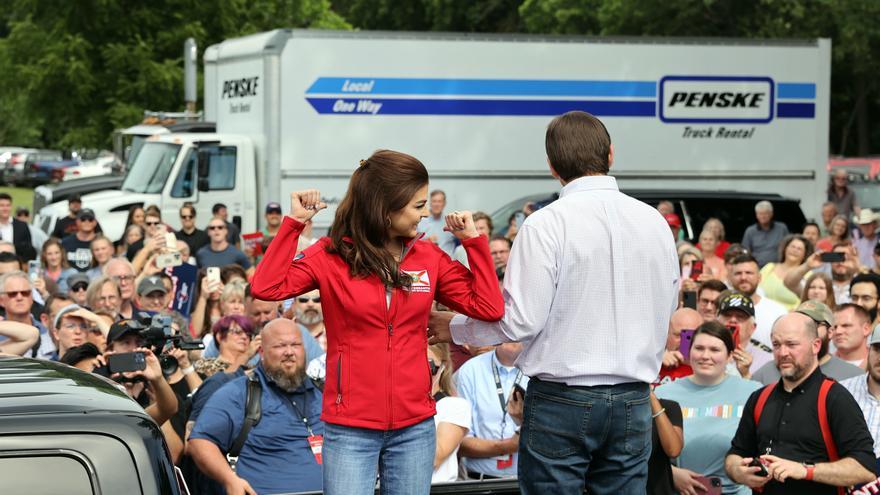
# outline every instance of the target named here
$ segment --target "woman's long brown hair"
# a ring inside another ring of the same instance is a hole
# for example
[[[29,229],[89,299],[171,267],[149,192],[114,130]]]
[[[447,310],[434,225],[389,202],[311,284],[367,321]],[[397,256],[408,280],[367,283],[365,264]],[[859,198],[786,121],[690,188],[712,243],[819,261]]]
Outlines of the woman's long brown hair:
[[[390,215],[406,206],[418,190],[427,185],[429,180],[427,170],[419,160],[407,154],[389,150],[379,150],[361,164],[351,177],[348,190],[337,209],[335,218],[330,231],[331,245],[328,250],[339,254],[350,268],[350,276],[362,278],[375,274],[388,287],[408,287],[411,283],[410,277],[400,273],[399,264],[385,246],[391,239],[388,232]]]

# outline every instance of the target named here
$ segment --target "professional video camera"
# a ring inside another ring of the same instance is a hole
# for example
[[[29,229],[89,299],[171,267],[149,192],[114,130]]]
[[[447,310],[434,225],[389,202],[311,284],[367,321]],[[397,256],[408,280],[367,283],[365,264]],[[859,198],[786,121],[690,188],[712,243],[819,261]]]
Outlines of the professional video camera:
[[[144,327],[139,330],[139,335],[143,339],[145,347],[149,347],[158,355],[163,373],[166,377],[177,371],[178,363],[176,359],[166,352],[171,348],[176,348],[187,351],[194,350],[202,350],[206,347],[200,339],[192,339],[182,331],[175,335],[171,324],[173,319],[169,316],[140,314],[137,321]]]

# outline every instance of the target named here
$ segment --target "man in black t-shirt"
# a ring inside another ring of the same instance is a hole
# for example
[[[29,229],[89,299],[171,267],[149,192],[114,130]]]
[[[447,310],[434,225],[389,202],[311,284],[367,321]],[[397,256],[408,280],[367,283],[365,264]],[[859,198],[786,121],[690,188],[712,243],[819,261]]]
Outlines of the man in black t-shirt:
[[[69,235],[73,234],[77,231],[76,220],[82,205],[80,194],[72,194],[68,199],[69,212],[68,216],[58,219],[51,235],[59,239],[63,239]]]
[[[177,239],[185,242],[189,246],[190,252],[193,256],[203,247],[211,242],[206,232],[197,228],[195,223],[196,215],[196,210],[191,204],[186,203],[180,208],[179,212],[182,228],[176,232]]]
[[[96,238],[96,218],[94,212],[90,209],[83,209],[78,212],[76,222],[76,232],[65,237],[61,242],[67,254],[68,261],[70,266],[81,272],[87,272],[91,267],[92,260],[91,243]]]

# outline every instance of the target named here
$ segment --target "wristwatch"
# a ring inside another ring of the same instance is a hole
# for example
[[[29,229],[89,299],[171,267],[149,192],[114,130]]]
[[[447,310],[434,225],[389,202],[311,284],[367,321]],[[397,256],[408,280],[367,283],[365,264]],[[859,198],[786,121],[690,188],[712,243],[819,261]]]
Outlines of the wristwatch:
[[[807,481],[811,481],[813,480],[815,465],[811,463],[807,463],[805,462],[801,464],[806,468],[806,474],[804,478]]]

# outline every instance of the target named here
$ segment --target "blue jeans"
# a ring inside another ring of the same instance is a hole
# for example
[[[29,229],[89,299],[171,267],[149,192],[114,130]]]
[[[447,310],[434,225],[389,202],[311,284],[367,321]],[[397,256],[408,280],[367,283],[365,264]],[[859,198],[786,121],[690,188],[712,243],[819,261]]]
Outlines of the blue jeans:
[[[628,383],[611,386],[577,387],[533,379],[529,383],[526,395],[519,450],[518,472],[520,488],[523,495],[556,494],[582,494],[585,486],[591,495],[646,494],[647,464],[651,449],[652,424],[648,385],[643,383]]]
[[[417,424],[401,429],[382,431],[325,423],[325,443],[323,447],[323,482],[325,495],[374,495],[378,467],[381,495],[426,495],[430,493],[436,438],[434,419],[430,418]]]

